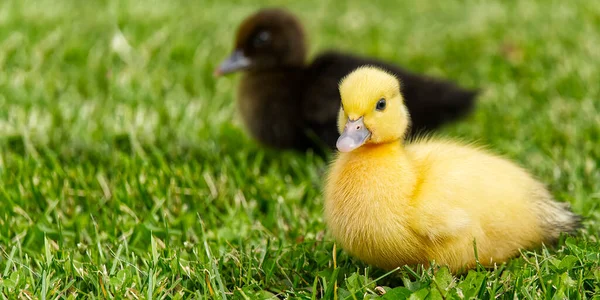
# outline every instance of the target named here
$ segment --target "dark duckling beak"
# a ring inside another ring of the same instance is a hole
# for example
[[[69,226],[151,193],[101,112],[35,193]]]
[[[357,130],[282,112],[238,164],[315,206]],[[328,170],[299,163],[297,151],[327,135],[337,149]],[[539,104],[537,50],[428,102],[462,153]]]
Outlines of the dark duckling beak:
[[[371,133],[366,127],[363,120],[363,117],[361,117],[353,122],[350,118],[347,122],[342,133],[338,139],[336,145],[337,149],[341,152],[348,152],[352,151],[361,146],[369,139]]]
[[[214,72],[214,76],[219,76],[235,72],[241,70],[245,69],[250,66],[251,62],[243,53],[242,50],[235,50],[232,55],[222,62],[219,66]]]

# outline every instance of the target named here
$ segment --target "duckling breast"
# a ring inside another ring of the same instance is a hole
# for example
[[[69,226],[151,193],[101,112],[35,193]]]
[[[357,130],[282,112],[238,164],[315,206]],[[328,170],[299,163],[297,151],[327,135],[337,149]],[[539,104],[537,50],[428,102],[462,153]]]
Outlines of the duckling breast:
[[[390,269],[407,264],[427,263],[427,259],[422,250],[424,246],[409,225],[409,218],[412,209],[409,195],[411,180],[401,180],[406,176],[401,162],[393,160],[383,159],[377,156],[355,156],[350,152],[339,157],[330,170],[325,190],[325,216],[329,231],[339,245],[351,254],[368,263],[386,269]]]
[[[237,107],[243,122],[250,135],[261,143],[275,148],[293,148],[304,143],[304,121],[299,113],[300,109],[299,100],[301,96],[299,89],[301,84],[294,72],[262,71],[264,72],[251,72],[244,74],[239,85]]]

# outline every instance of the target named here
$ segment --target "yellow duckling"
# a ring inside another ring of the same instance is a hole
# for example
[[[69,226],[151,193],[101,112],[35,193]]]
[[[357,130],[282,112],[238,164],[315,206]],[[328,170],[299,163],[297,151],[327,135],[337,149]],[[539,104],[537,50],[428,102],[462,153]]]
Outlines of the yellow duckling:
[[[420,140],[405,146],[401,142],[410,122],[409,115],[400,92],[400,83],[394,76],[374,67],[360,67],[342,80],[339,87],[342,103],[338,119],[338,128],[341,134],[336,145],[340,152],[330,168],[325,189],[325,215],[328,228],[339,245],[351,254],[367,263],[387,270],[403,265],[428,264],[433,261],[456,272],[476,266],[475,242],[479,262],[485,266],[501,263],[518,254],[520,249],[528,249],[556,241],[561,232],[573,232],[579,225],[580,217],[570,211],[567,204],[554,201],[547,189],[524,170],[511,162],[480,149],[450,141]]]

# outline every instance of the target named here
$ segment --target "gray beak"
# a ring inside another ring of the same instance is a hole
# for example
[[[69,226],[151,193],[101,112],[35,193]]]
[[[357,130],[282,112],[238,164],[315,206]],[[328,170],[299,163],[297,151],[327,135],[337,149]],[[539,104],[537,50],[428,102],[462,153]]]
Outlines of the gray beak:
[[[363,117],[362,117],[352,122],[349,118],[344,128],[344,130],[338,139],[336,145],[337,149],[341,152],[348,152],[352,151],[361,146],[369,139],[371,133],[365,126],[363,121]]]
[[[232,55],[222,62],[218,68],[214,72],[214,76],[219,76],[223,75],[237,71],[242,70],[250,66],[251,62],[243,53],[241,50],[235,50]]]

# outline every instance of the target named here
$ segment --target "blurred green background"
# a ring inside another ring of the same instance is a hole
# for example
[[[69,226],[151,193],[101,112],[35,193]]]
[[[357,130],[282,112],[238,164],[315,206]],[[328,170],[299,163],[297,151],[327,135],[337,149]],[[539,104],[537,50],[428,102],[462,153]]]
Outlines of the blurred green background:
[[[600,5],[592,1],[432,1],[227,1],[95,1],[7,0],[0,2],[0,293],[6,297],[69,298],[77,295],[98,298],[206,297],[255,299],[276,296],[293,298],[376,297],[376,286],[384,286],[390,299],[412,295],[416,299],[449,297],[572,298],[600,296],[600,252],[598,243],[600,184]],[[454,277],[443,268],[403,269],[390,275],[365,265],[334,248],[322,222],[322,180],[329,158],[322,159],[310,153],[280,152],[262,148],[246,136],[234,109],[237,76],[214,79],[211,71],[232,50],[235,28],[244,18],[263,6],[285,6],[300,17],[307,29],[311,55],[330,48],[381,58],[415,71],[456,81],[462,86],[483,89],[474,115],[444,129],[438,134],[478,142],[520,163],[547,184],[558,200],[571,202],[575,211],[587,217],[580,235],[562,241],[557,247],[528,253],[494,270],[480,270]]]

